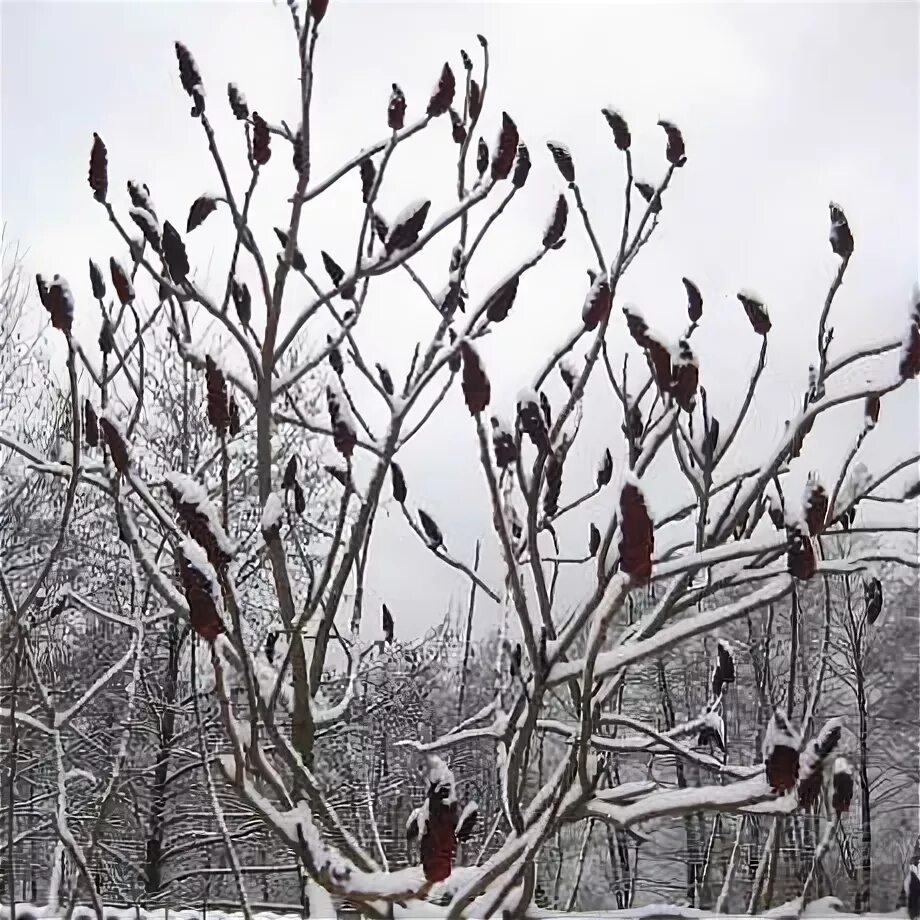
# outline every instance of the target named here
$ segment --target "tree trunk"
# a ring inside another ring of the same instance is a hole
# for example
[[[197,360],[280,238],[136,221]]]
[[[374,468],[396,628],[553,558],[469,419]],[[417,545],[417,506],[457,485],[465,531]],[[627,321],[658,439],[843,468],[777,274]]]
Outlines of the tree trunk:
[[[858,886],[855,901],[856,912],[870,911],[871,901],[871,851],[872,837],[870,792],[867,757],[868,741],[868,717],[864,678],[861,659],[857,655],[855,671],[859,720],[859,753],[860,763],[859,767],[861,812],[861,855]]]
[[[149,831],[146,843],[144,868],[145,876],[145,894],[155,895],[162,887],[162,871],[163,827],[167,793],[166,786],[175,733],[175,707],[180,647],[188,630],[180,630],[179,620],[174,616],[170,621],[168,633],[168,657],[167,668],[164,678],[164,706],[156,765],[154,773]]]
[[[682,818],[685,828],[687,853],[686,868],[687,902],[692,907],[696,907],[697,884],[701,874],[700,853],[700,846],[693,814],[687,814]],[[665,726],[669,730],[675,726],[676,718],[667,683],[663,661],[659,660],[658,669]],[[686,777],[682,761],[677,757],[675,767],[677,787],[684,790],[687,786]]]

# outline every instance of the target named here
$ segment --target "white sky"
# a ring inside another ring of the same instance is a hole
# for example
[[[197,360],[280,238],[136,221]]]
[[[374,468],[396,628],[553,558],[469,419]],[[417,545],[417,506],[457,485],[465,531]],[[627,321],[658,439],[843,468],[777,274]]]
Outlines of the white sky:
[[[733,294],[750,286],[768,302],[774,326],[762,393],[731,466],[749,462],[778,436],[804,390],[821,303],[837,263],[827,242],[829,199],[842,203],[854,232],[857,249],[833,312],[837,350],[904,331],[918,253],[918,10],[910,3],[721,4],[401,3],[331,1],[318,51],[314,117],[314,178],[386,133],[385,110],[392,81],[405,89],[410,119],[420,114],[445,58],[460,75],[459,47],[481,61],[476,32],[487,35],[493,60],[482,133],[493,144],[503,108],[514,117],[535,163],[527,188],[492,231],[469,284],[474,302],[536,245],[562,183],[543,146],[549,138],[567,143],[608,254],[620,221],[623,166],[599,109],[609,103],[624,111],[633,132],[636,176],[659,180],[665,168],[660,116],[682,127],[689,159],[666,194],[660,230],[621,284],[617,303],[636,302],[654,326],[673,338],[685,327],[684,273],[698,282],[705,299],[703,325],[694,338],[712,407],[727,428],[760,348]],[[90,306],[87,260],[127,255],[86,184],[87,159],[94,130],[109,146],[110,196],[126,215],[126,179],[147,181],[160,216],[182,228],[192,199],[219,185],[198,123],[180,86],[172,41],[182,39],[195,54],[208,94],[208,106],[240,197],[246,180],[242,136],[226,105],[225,84],[234,80],[268,120],[296,122],[297,72],[289,16],[281,3],[2,3],[2,214],[9,236],[28,246],[27,271],[66,275],[78,299],[77,334],[91,345],[99,323]],[[476,535],[485,534],[485,574],[498,590],[500,576],[474,431],[457,388],[422,435],[399,457],[409,480],[410,504],[431,511],[456,555],[470,562]],[[526,277],[511,316],[481,349],[493,382],[493,408],[510,416],[516,394],[551,348],[577,324],[593,258],[573,213],[567,246]],[[375,530],[376,559],[370,573],[369,602],[388,601],[403,636],[438,621],[450,602],[464,603],[467,584],[421,548],[394,507]],[[435,314],[399,272],[379,283],[360,326],[367,354],[403,378],[416,338],[430,336]],[[456,150],[445,118],[398,151],[380,201],[388,217],[419,196],[433,198],[433,214],[448,206],[454,193]],[[355,174],[307,211],[299,241],[310,265],[319,267],[319,250],[351,252],[361,199]],[[562,504],[580,495],[602,450],[621,440],[607,381],[597,372],[588,396],[584,429],[565,472]],[[866,445],[866,463],[917,449],[916,388],[884,401],[881,426]],[[273,259],[272,225],[285,223],[294,177],[289,154],[277,142],[253,217],[257,234]],[[818,427],[794,473],[801,482],[810,467],[830,471],[854,437],[862,409],[852,406]],[[221,213],[185,240],[205,286],[216,291],[229,253],[230,222]],[[604,520],[616,495],[611,490],[561,532],[570,557],[584,552],[589,520]],[[434,291],[443,287],[451,236],[415,265]],[[649,494],[653,509],[668,509],[682,491],[653,466]],[[309,294],[299,279],[291,283],[285,309],[295,310]],[[618,319],[610,336],[614,354],[622,355],[626,328]],[[584,583],[570,575],[561,596],[574,603]],[[494,622],[494,612],[483,604],[480,626]]]

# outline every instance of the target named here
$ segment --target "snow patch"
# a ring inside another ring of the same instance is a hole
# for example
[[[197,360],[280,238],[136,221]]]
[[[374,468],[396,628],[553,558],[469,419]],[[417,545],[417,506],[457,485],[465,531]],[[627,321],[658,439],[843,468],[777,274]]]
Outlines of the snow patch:
[[[272,492],[266,500],[263,510],[260,523],[260,527],[263,533],[272,531],[275,527],[279,526],[283,513],[284,508],[282,500],[277,492]]]
[[[853,765],[844,757],[837,757],[834,762],[833,771],[835,775],[842,774],[853,775]]]
[[[435,791],[446,789],[447,793],[443,800],[446,805],[453,804],[456,800],[456,788],[454,775],[441,758],[435,755],[430,755],[428,759],[429,770],[428,775],[428,781],[433,786]]]

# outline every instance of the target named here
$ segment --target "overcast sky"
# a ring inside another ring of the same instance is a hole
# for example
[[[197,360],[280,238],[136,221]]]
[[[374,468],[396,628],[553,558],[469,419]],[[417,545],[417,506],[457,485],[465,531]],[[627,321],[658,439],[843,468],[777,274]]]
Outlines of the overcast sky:
[[[636,4],[331,2],[318,49],[314,115],[313,177],[318,178],[386,132],[385,110],[392,81],[405,89],[411,118],[421,114],[444,59],[460,74],[460,47],[481,62],[476,32],[488,37],[493,59],[482,129],[493,144],[503,109],[513,116],[536,162],[528,186],[494,229],[469,281],[474,302],[536,246],[562,183],[544,148],[548,139],[567,143],[606,251],[612,255],[621,215],[623,164],[599,109],[613,103],[632,126],[636,176],[658,182],[666,167],[660,117],[682,127],[689,159],[666,194],[660,228],[622,282],[617,303],[635,302],[660,332],[674,339],[686,325],[682,274],[695,279],[705,296],[704,320],[694,339],[713,409],[726,427],[741,398],[760,345],[734,296],[744,286],[763,295],[775,323],[763,390],[730,466],[753,462],[780,434],[805,388],[818,314],[837,263],[827,242],[829,199],[844,206],[856,239],[856,252],[834,307],[835,352],[904,331],[918,254],[918,8],[912,3]],[[296,124],[297,68],[289,15],[281,2],[2,3],[2,213],[9,236],[28,246],[27,270],[67,276],[78,298],[77,335],[94,343],[99,319],[90,308],[87,260],[127,255],[86,184],[87,159],[94,130],[108,145],[111,198],[124,215],[127,178],[148,182],[159,215],[182,227],[192,199],[219,186],[199,125],[180,86],[172,41],[183,40],[196,57],[208,94],[208,107],[239,195],[247,178],[241,132],[228,111],[224,87],[235,80],[266,119]],[[485,536],[486,576],[498,590],[500,577],[473,427],[457,389],[402,458],[412,503],[433,513],[455,555],[471,561],[476,535]],[[516,395],[548,353],[577,324],[593,257],[573,218],[568,244],[523,281],[512,315],[481,348],[493,382],[493,407],[510,417]],[[393,607],[403,636],[438,621],[450,603],[463,604],[467,584],[421,548],[394,507],[377,528],[368,595]],[[403,378],[416,338],[430,335],[436,316],[401,272],[376,285],[360,328],[367,353]],[[444,118],[398,151],[381,195],[381,213],[391,217],[413,198],[431,198],[437,214],[454,196],[456,151]],[[361,208],[357,175],[308,208],[299,239],[309,264],[319,265],[319,251],[350,253]],[[603,447],[618,445],[620,420],[602,375],[596,374],[588,395],[583,433],[565,473],[563,504],[583,493]],[[867,465],[917,449],[916,387],[885,400],[882,423],[864,450]],[[271,225],[285,223],[294,176],[289,153],[277,145],[254,210],[254,229],[272,254]],[[813,467],[829,478],[859,427],[857,405],[816,426],[809,450],[795,466],[796,483]],[[230,224],[223,213],[187,238],[190,254],[204,286],[217,291],[229,254]],[[561,531],[569,556],[585,551],[588,521],[605,519],[616,496],[610,491]],[[649,471],[652,510],[668,510],[684,491],[664,464]],[[443,288],[450,238],[413,264],[435,291]],[[310,294],[298,278],[290,284],[285,309],[293,312]],[[586,583],[573,572],[563,586],[565,603],[577,601]],[[628,338],[618,317],[609,338],[618,363]],[[494,623],[494,608],[483,605],[479,627]],[[550,396],[562,400],[561,384],[554,379]]]

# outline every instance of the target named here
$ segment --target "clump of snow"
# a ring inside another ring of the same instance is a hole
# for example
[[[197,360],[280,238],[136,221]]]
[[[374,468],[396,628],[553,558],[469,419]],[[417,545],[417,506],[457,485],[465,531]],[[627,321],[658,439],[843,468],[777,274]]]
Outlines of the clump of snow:
[[[609,290],[608,279],[606,273],[601,273],[595,277],[587,293],[583,304],[582,313],[582,319],[586,321],[602,289],[607,287],[609,297]]]
[[[629,302],[623,305],[623,312],[631,315],[645,322],[644,312],[634,302]]]
[[[842,774],[853,775],[853,768],[849,761],[844,757],[840,756],[835,759],[833,770],[834,774]]]
[[[94,785],[98,784],[98,780],[94,774],[87,770],[82,768],[74,768],[67,771],[64,776],[64,782],[72,782],[78,780],[82,780]]]
[[[127,183],[131,199],[143,202],[143,206],[152,214],[156,213],[152,201],[150,197],[149,190],[146,184],[130,179]]]
[[[720,746],[724,748],[725,738],[725,729],[724,720],[720,713],[715,709],[711,709],[704,714],[703,719],[703,725],[715,732],[719,740]]]
[[[129,213],[136,223],[143,225],[149,233],[159,235],[160,231],[159,225],[155,215],[146,208],[138,207],[130,207]]]
[[[230,460],[236,460],[247,457],[249,446],[243,441],[238,438],[233,439],[226,444],[227,455]]]
[[[391,230],[401,226],[417,214],[417,212],[430,203],[427,199],[419,198],[406,205],[396,216],[390,224]]]
[[[462,825],[465,820],[471,815],[479,811],[478,803],[474,800],[470,800],[461,811],[457,823],[458,827]]]
[[[539,398],[535,388],[529,387],[525,387],[520,390],[517,396],[517,404],[518,406],[531,403],[539,405]]]
[[[228,357],[227,349],[224,348],[218,351],[202,350],[200,353],[210,358],[216,368],[223,374],[225,378],[230,379],[232,371],[229,355]]]
[[[787,528],[799,531],[803,533],[807,533],[808,529],[803,508],[791,502],[786,505],[784,518],[784,522]]]
[[[639,478],[634,471],[628,468],[624,468],[621,474],[621,489],[628,485],[635,487],[644,499],[644,493],[642,484]]]
[[[166,474],[164,478],[168,485],[174,492],[180,503],[191,506],[206,519],[208,529],[221,552],[228,556],[233,556],[236,548],[226,533],[221,523],[217,512],[204,487],[193,478],[182,473],[173,471]]]
[[[557,141],[552,141],[551,147],[559,151],[561,155],[566,156],[572,156],[569,147],[565,144],[561,142]]]
[[[327,890],[312,880],[307,881],[307,896],[310,907],[310,917],[319,920],[325,920],[325,918],[335,918],[337,914],[331,897]]]
[[[311,703],[315,726],[326,725],[336,721],[344,716],[348,711],[354,699],[357,683],[357,675],[359,660],[355,658],[349,671],[347,684],[345,692],[337,703],[326,706],[322,705],[330,700],[321,685]],[[357,635],[353,633],[351,637],[352,641],[357,644]]]
[[[52,283],[52,287],[57,286],[60,290],[61,300],[67,313],[72,317],[74,313],[74,299],[68,281],[61,275],[55,273]]]
[[[278,675],[278,670],[263,657],[258,657],[253,664],[253,671],[259,690],[260,695],[265,705],[269,705],[276,686]],[[286,710],[293,711],[293,694],[290,679],[286,678],[279,691],[278,700]],[[276,648],[276,660],[282,657]]]
[[[261,517],[260,526],[262,533],[270,533],[278,527],[279,527],[284,508],[282,499],[277,492],[271,492],[266,500]]]
[[[61,442],[57,452],[57,458],[58,462],[65,465],[72,466],[74,454],[72,441],[66,440]]]
[[[386,255],[382,253],[369,256],[365,255],[360,259],[359,271],[363,273],[370,273],[374,269],[386,261]]]
[[[799,750],[801,743],[801,739],[798,733],[793,727],[782,710],[776,709],[765,733],[762,747],[764,759],[768,759],[776,747],[781,746]]]
[[[456,801],[456,792],[454,775],[441,758],[435,755],[430,755],[428,759],[429,770],[428,775],[428,781],[436,792],[446,788],[447,794],[443,800],[446,805],[450,805]]]
[[[183,555],[190,565],[198,570],[203,574],[208,575],[208,569],[212,570],[210,574],[214,574],[204,550],[197,542],[187,539],[180,542],[180,548]]]
[[[221,609],[222,599],[216,573],[209,561],[205,551],[195,540],[187,539],[180,542],[180,550],[189,565],[196,570],[207,582],[208,588],[217,609]]]
[[[750,288],[743,288],[738,291],[738,297],[749,300],[762,306],[764,305],[764,299],[756,292]]]
[[[771,479],[764,485],[763,493],[765,501],[769,503],[769,507],[779,510],[783,507],[774,481]]]
[[[566,355],[559,360],[557,365],[561,374],[573,377],[576,375],[576,365],[574,360],[571,356]]]
[[[842,720],[838,718],[832,718],[827,721],[820,731],[806,746],[800,758],[800,779],[806,778],[818,768],[822,760],[820,751],[829,745],[832,734],[842,728]]]

